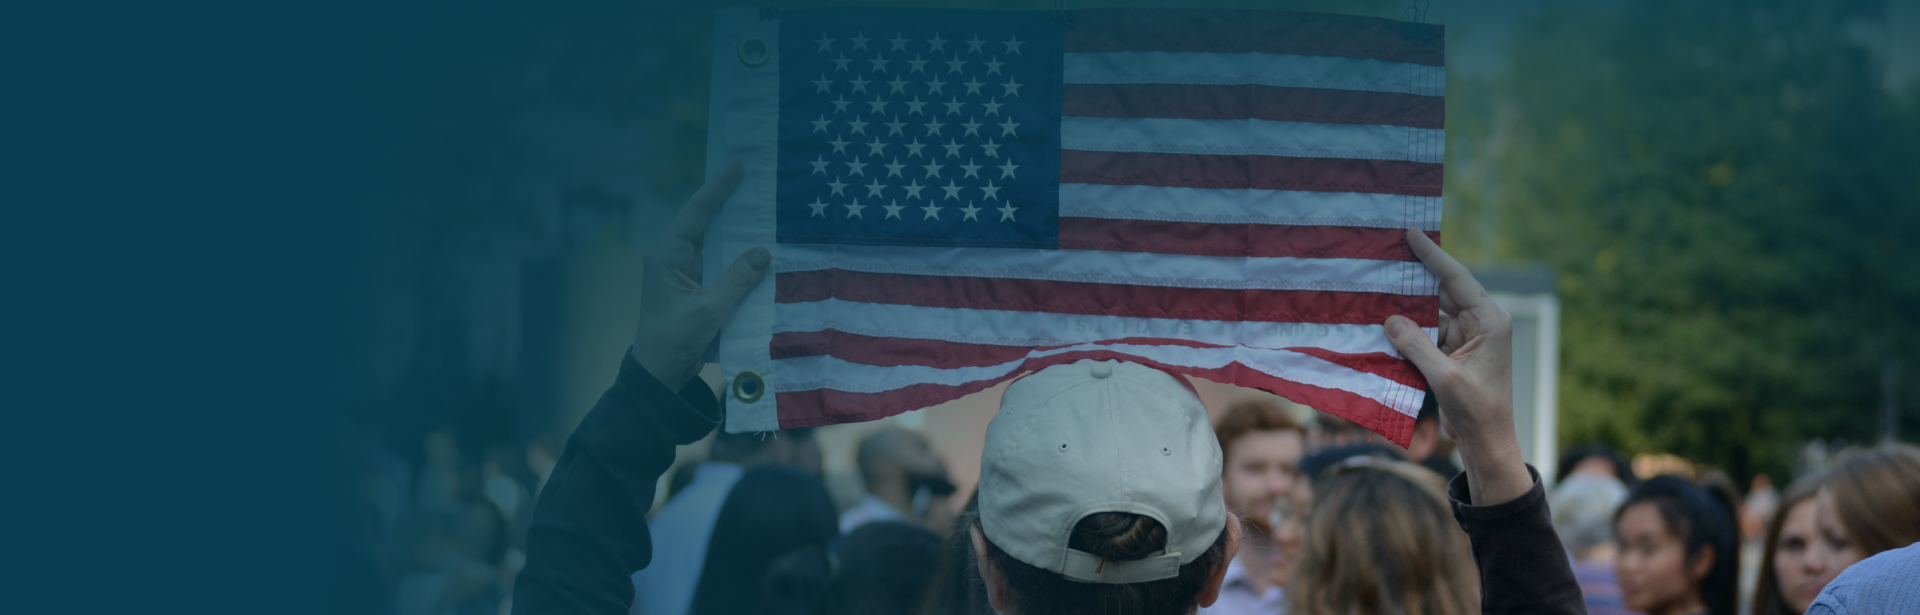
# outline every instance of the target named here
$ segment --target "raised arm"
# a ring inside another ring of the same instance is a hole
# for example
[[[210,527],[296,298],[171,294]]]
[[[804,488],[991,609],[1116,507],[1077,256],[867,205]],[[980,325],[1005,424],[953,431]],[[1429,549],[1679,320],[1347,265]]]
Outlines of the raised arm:
[[[1441,320],[1438,345],[1409,319],[1393,315],[1384,325],[1395,346],[1423,373],[1436,397],[1445,429],[1458,444],[1465,471],[1449,488],[1455,515],[1469,536],[1480,572],[1483,613],[1585,613],[1584,602],[1565,551],[1553,530],[1545,493],[1535,473],[1524,463],[1513,423],[1512,384],[1512,318],[1495,304],[1469,271],[1418,230],[1409,229],[1407,237],[1412,250],[1440,280]]]
[[[573,433],[537,503],[527,541],[527,563],[516,580],[513,611],[518,614],[549,613],[625,615],[632,599],[631,573],[648,565],[652,546],[645,516],[651,505],[658,478],[672,465],[675,445],[691,444],[709,433],[721,420],[720,408],[706,384],[696,378],[702,353],[738,302],[764,275],[771,255],[760,247],[741,255],[713,288],[701,288],[699,245],[707,223],[741,177],[739,163],[730,163],[696,194],[646,256],[639,330],[616,380]]]

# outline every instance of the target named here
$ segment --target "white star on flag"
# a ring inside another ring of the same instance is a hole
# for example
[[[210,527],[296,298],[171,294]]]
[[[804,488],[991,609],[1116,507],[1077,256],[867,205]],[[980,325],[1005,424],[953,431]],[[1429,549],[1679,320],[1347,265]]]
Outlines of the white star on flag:
[[[941,189],[946,191],[946,198],[950,199],[957,200],[958,192],[963,188],[950,180],[949,185],[947,186],[940,187]]]
[[[909,184],[903,187],[907,192],[907,198],[912,199],[916,199],[921,198],[920,193],[925,187],[918,184],[916,180],[911,180]]]
[[[834,39],[828,38],[824,32],[816,42],[819,46],[819,52],[824,52],[830,50],[831,43]]]
[[[996,210],[1002,213],[1001,221],[1010,221],[1014,219],[1014,213],[1018,208],[1013,207],[1010,203]]]
[[[944,52],[944,45],[947,41],[941,38],[937,32],[934,38],[928,40],[927,42],[930,46],[930,52]]]
[[[1006,47],[1007,51],[1006,52],[1010,54],[1016,54],[1020,53],[1020,47],[1026,42],[1017,40],[1017,35],[1013,36],[1007,41],[1003,43]]]
[[[978,220],[976,215],[982,208],[975,207],[971,201],[969,201],[966,207],[961,208],[961,211],[965,214],[963,220]]]
[[[925,213],[923,220],[928,219],[939,220],[938,213],[942,208],[930,202],[930,203],[922,208]]]
[[[988,41],[979,40],[977,33],[973,38],[965,41],[969,46],[968,53],[982,52],[981,45]]]
[[[825,217],[825,210],[828,204],[816,197],[815,201],[807,205],[812,209],[811,217]]]
[[[973,178],[978,178],[977,171],[981,166],[973,163],[973,159],[969,159],[967,164],[961,166],[965,173],[964,177]]]
[[[861,212],[866,206],[858,203],[856,199],[849,204],[845,206],[848,209],[847,218],[860,218],[864,219]]]
[[[881,192],[885,187],[876,179],[865,186],[869,191],[868,197],[877,197],[881,196]],[[993,188],[989,187],[990,190],[998,190]]]
[[[896,200],[887,205],[881,207],[887,211],[885,218],[888,219],[901,219],[899,212],[906,207],[904,206],[898,205]]]

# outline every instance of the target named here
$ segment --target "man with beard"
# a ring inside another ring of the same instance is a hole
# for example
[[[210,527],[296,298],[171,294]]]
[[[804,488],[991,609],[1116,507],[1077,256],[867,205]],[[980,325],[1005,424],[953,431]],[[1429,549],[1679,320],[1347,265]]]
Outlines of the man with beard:
[[[1297,478],[1300,459],[1305,452],[1306,432],[1275,403],[1248,399],[1229,408],[1215,427],[1215,434],[1223,454],[1222,481],[1223,493],[1230,510],[1241,517],[1251,531],[1242,532],[1239,551],[1229,565],[1217,603],[1200,610],[1206,615],[1278,615],[1286,610],[1279,571],[1273,559],[1274,501],[1287,495]]]
[[[905,429],[889,426],[872,433],[861,441],[856,452],[856,462],[868,494],[840,517],[841,534],[847,534],[862,525],[877,521],[901,521],[916,524],[936,532],[947,532],[955,518],[946,499],[956,490],[948,477],[943,460],[922,435]]]

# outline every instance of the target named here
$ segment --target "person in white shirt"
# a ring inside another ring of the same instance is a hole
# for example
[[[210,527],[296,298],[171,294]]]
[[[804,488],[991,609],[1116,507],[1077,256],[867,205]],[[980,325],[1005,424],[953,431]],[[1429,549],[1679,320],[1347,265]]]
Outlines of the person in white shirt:
[[[818,476],[822,453],[809,428],[768,433],[717,434],[707,461],[697,465],[693,480],[663,505],[650,521],[653,534],[653,565],[632,574],[634,597],[629,613],[652,615],[687,615],[705,560],[715,521],[726,498],[747,467],[768,464],[790,465]]]
[[[1200,611],[1206,615],[1276,615],[1286,612],[1288,603],[1282,588],[1284,571],[1274,563],[1274,500],[1286,496],[1299,475],[1299,463],[1305,451],[1306,433],[1279,405],[1261,400],[1245,400],[1229,408],[1213,430],[1223,454],[1222,489],[1229,509],[1241,517],[1249,527],[1240,540],[1239,551],[1229,564],[1218,601]]]
[[[884,427],[865,437],[858,446],[855,459],[868,494],[840,517],[840,532],[847,535],[860,526],[877,521],[897,521],[915,524],[936,532],[947,532],[955,517],[947,499],[956,489],[948,477],[944,462],[925,437],[912,431],[896,427]]]

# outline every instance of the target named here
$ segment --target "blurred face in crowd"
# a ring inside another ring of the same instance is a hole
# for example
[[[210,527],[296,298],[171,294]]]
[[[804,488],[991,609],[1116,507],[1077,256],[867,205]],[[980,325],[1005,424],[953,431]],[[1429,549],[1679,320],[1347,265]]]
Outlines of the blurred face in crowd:
[[[1684,540],[1665,520],[1654,502],[1640,502],[1630,506],[1621,513],[1616,526],[1616,534],[1620,544],[1615,566],[1623,601],[1629,609],[1648,613],[1677,615],[1705,608],[1699,594],[1699,584],[1712,567],[1711,549],[1706,549],[1689,561]]]
[[[1822,586],[1846,568],[1863,559],[1868,555],[1854,540],[1839,518],[1836,500],[1829,489],[1823,487],[1814,498],[1815,509],[1814,522],[1820,539],[1811,551],[1814,556],[1824,560],[1826,571]]]
[[[1808,498],[1785,511],[1773,561],[1777,585],[1782,596],[1795,613],[1802,613],[1807,609],[1823,587],[1837,575],[1838,570],[1830,570],[1827,564],[1831,555],[1830,550],[1821,537],[1815,522],[1816,502]]]
[[[1298,473],[1298,463],[1304,453],[1305,442],[1300,432],[1293,430],[1279,431],[1254,431],[1241,436],[1229,443],[1223,471],[1223,491],[1230,509],[1244,516],[1263,532],[1270,533],[1269,520],[1273,501],[1288,494]]]

